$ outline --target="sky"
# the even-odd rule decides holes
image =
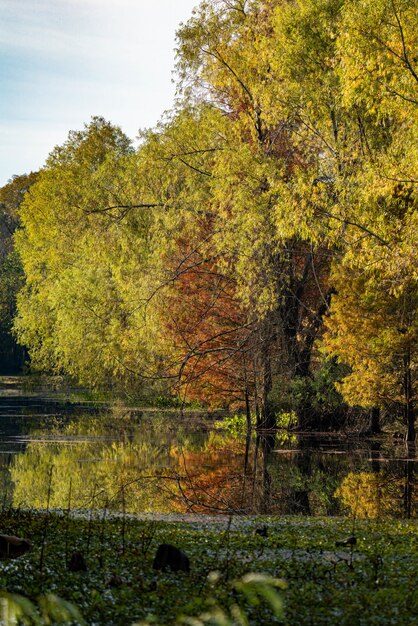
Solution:
[[[0,0],[0,188],[13,176],[37,170],[43,165],[50,151],[65,141],[69,131],[83,128],[93,115],[100,115],[120,127],[133,140],[140,129],[154,126],[166,110],[173,106],[175,87],[172,81],[175,61],[175,33],[180,23],[188,20],[199,0]]]

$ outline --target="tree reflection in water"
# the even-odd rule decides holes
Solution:
[[[345,513],[362,517],[373,517],[381,515],[416,516],[415,460],[396,460],[394,450],[383,443],[358,446],[334,437],[286,437],[283,432],[244,436],[213,429],[210,421],[180,418],[169,414],[143,414],[125,410],[115,414],[80,415],[61,420],[45,419],[28,433],[25,448],[8,459],[3,455],[2,492],[10,494],[15,507],[46,508],[50,468],[53,468],[49,507],[68,509],[71,478],[71,508],[104,508],[131,513],[156,512],[192,512],[203,513],[336,515]]]

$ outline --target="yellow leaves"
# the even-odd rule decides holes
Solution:
[[[357,3],[346,3],[342,12],[342,29],[344,33],[337,45],[342,61],[342,75],[345,104],[366,102],[370,112],[375,112],[381,118],[387,114],[402,117],[416,114],[416,81],[414,77],[415,53],[418,42],[418,8],[415,0],[405,0],[401,2],[389,0],[368,0],[361,5]]]
[[[42,362],[60,365],[88,381],[114,380],[159,364],[159,356],[171,357],[177,350],[163,334],[167,300],[175,296],[179,278],[196,258],[216,263],[216,270],[233,283],[238,308],[259,321],[269,311],[280,308],[282,295],[298,274],[303,274],[301,259],[288,257],[288,250],[299,246],[306,258],[322,247],[325,259],[318,279],[312,266],[300,280],[301,289],[314,294],[323,289],[322,305],[333,280],[337,288],[328,322],[327,350],[351,366],[354,373],[343,382],[346,399],[363,405],[399,397],[402,356],[417,337],[412,311],[416,289],[406,277],[416,278],[418,129],[413,75],[417,45],[417,5],[411,0],[365,0],[359,3],[334,0],[275,1],[249,3],[247,12],[233,10],[226,2],[204,2],[179,33],[179,67],[185,95],[173,113],[154,130],[142,133],[142,144],[135,156],[120,130],[97,118],[83,131],[71,134],[67,143],[54,151],[22,210],[23,231],[15,236],[27,277],[27,287],[19,300],[20,316],[16,326]],[[295,338],[298,342],[307,328],[302,325]],[[313,296],[306,309],[318,310]],[[395,329],[406,326],[407,330],[400,339]],[[332,281],[328,284],[328,267],[334,265]],[[311,327],[321,326],[320,315]]]
[[[413,372],[418,360],[417,346],[418,342],[418,292],[416,283],[404,279],[397,290],[393,289],[391,281],[386,279],[381,271],[374,271],[373,266],[368,272],[363,268],[358,270],[349,266],[345,268],[334,269],[334,282],[337,293],[333,298],[330,314],[326,321],[327,333],[324,338],[324,345],[327,352],[338,357],[351,368],[351,373],[341,382],[340,389],[344,397],[349,404],[367,407],[380,406],[395,402],[402,405],[405,401],[403,384],[407,370]]]
[[[395,482],[389,481],[387,476],[382,472],[375,473],[365,472],[349,473],[344,479],[335,492],[335,497],[341,499],[344,505],[350,509],[350,513],[356,518],[366,518],[373,519],[393,514],[397,512],[398,505],[402,491],[402,485]]]

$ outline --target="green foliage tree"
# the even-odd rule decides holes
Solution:
[[[269,101],[264,97],[270,85],[271,62],[268,49],[274,44],[273,25],[276,3],[202,3],[198,12],[179,32],[179,67],[185,96],[199,100],[204,98],[223,113],[227,123],[224,133],[227,140],[223,150],[218,154],[212,185],[214,196],[214,211],[226,222],[216,240],[224,262],[237,280],[237,291],[245,309],[256,323],[254,344],[258,349],[254,355],[260,375],[259,385],[262,420],[267,424],[274,424],[274,411],[270,398],[274,378],[304,377],[309,374],[314,341],[320,330],[328,299],[326,281],[329,264],[312,246],[313,238],[296,229],[294,212],[291,216],[292,225],[278,214],[285,193],[287,181],[294,181],[294,170],[303,165],[304,157],[291,140],[290,122],[284,111],[273,115]]]
[[[277,402],[299,412],[299,427],[316,425],[315,378],[325,360],[318,348],[331,300],[333,304],[324,347],[353,370],[342,386],[346,401],[368,407],[372,401],[369,377],[360,375],[361,350],[354,351],[360,336],[367,346],[384,345],[386,368],[385,398],[398,403],[401,378],[410,439],[414,434],[415,324],[412,311],[416,301],[416,159],[417,155],[416,66],[417,9],[413,0],[367,0],[360,5],[339,0],[223,0],[203,1],[178,32],[179,99],[175,111],[155,129],[143,133],[141,145],[135,153],[121,131],[98,117],[52,153],[33,191],[22,207],[22,229],[16,237],[26,276],[15,327],[21,341],[29,344],[34,364],[66,371],[88,384],[120,381],[125,388],[156,377],[184,382],[189,390],[199,377],[202,389],[223,377],[237,398],[236,384],[242,385],[241,401],[258,414],[258,424],[274,425]],[[290,389],[305,389],[306,402],[289,407]],[[381,374],[380,363],[375,365],[375,386]],[[350,385],[358,390],[356,397],[348,392]],[[383,311],[390,322],[384,331]],[[396,328],[407,329],[399,340]],[[374,361],[384,352],[372,351]]]
[[[22,227],[16,234],[16,245],[21,257],[27,282],[19,295],[19,314],[15,322],[15,329],[20,341],[28,345],[34,365],[50,371],[64,371],[90,385],[109,384],[121,379],[129,386],[130,375],[126,353],[137,355],[145,350],[142,320],[136,311],[142,295],[141,282],[134,279],[144,273],[150,215],[147,207],[129,215],[124,228],[119,224],[135,198],[138,175],[136,159],[129,141],[119,129],[99,118],[95,118],[83,131],[71,133],[67,142],[53,151],[31,194],[21,206]]]
[[[15,373],[21,370],[24,362],[25,350],[17,345],[11,331],[14,317],[16,313],[16,299],[17,293],[23,283],[23,272],[19,258],[14,248],[13,235],[19,223],[19,208],[25,195],[36,180],[38,174],[32,173],[28,175],[16,176],[0,190],[0,347],[0,372],[6,374]]]

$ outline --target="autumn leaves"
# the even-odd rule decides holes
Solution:
[[[171,386],[183,397],[244,407],[258,415],[258,423],[273,424],[278,409],[297,409],[301,426],[315,426],[314,398],[295,396],[303,381],[314,381],[330,356],[349,367],[339,388],[348,404],[379,408],[404,416],[410,438],[414,438],[417,319],[416,249],[417,235],[417,66],[418,10],[414,0],[381,0],[370,2],[256,0],[247,3],[204,2],[178,33],[179,101],[172,114],[154,130],[143,132],[141,145],[135,153],[119,129],[96,117],[83,131],[71,134],[67,143],[54,151],[21,208],[22,227],[16,240],[26,275],[15,326],[21,341],[28,346],[35,365],[69,373],[89,385],[111,383],[130,389]]]

